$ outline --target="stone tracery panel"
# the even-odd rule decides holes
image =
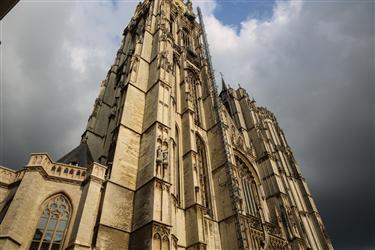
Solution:
[[[243,161],[238,157],[236,157],[236,164],[237,168],[236,170],[238,178],[237,183],[238,186],[242,192],[242,197],[245,197],[243,202],[241,197],[239,201],[241,210],[246,214],[255,217],[259,218],[260,216],[259,210],[260,206],[259,195],[258,197],[258,192],[255,180],[249,169]]]
[[[162,224],[156,223],[153,226],[153,244],[152,249],[155,250],[170,250],[170,228]]]
[[[188,107],[191,107],[194,112],[194,123],[199,126],[201,126],[202,119],[201,108],[201,97],[199,89],[200,84],[199,77],[198,73],[194,71],[189,68],[187,71],[185,81],[186,79],[186,90],[185,88],[187,103],[188,103]]]
[[[38,222],[29,250],[47,250],[52,249],[57,250],[62,249],[67,227],[70,219],[71,211],[71,206],[67,198],[64,195],[60,194],[53,197],[48,201]]]
[[[201,204],[208,209],[208,213],[210,213],[211,206],[210,193],[209,184],[208,173],[207,156],[204,143],[201,138],[197,135],[196,136],[196,141],[197,151],[196,160],[198,175],[198,180],[200,187],[201,200]]]

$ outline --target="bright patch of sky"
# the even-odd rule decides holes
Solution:
[[[112,7],[115,9],[118,8],[118,0],[111,0]]]
[[[213,2],[215,2],[214,15],[225,25],[231,26],[235,28],[238,33],[241,23],[250,19],[256,19],[262,21],[267,20],[271,18],[273,14],[273,9],[275,4],[275,0],[217,0]],[[119,8],[119,3],[123,2],[120,0],[112,0],[110,1],[114,11]],[[193,1],[199,3],[199,0]]]
[[[241,22],[251,19],[264,20],[270,19],[272,17],[275,0],[258,0],[254,1],[244,0],[216,0],[216,7],[214,10],[214,14],[223,24],[231,26],[236,28],[236,31],[240,31],[239,30]]]

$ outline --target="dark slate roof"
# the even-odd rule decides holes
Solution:
[[[84,142],[81,142],[80,145],[75,148],[67,154],[57,161],[58,162],[68,164],[74,163],[77,164],[82,167],[88,167],[93,162],[93,158],[88,145]]]

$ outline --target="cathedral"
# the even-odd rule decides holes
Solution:
[[[217,89],[205,29],[200,9],[195,13],[189,0],[145,0],[136,7],[135,13],[123,33],[123,39],[114,61],[105,78],[100,84],[99,93],[78,146],[57,160],[44,153],[33,153],[25,167],[17,171],[0,166],[0,250],[119,250],[124,249],[169,250],[302,249],[325,250],[333,247],[308,187],[281,128],[272,112],[258,105],[243,88],[233,89],[221,78],[221,93]]]

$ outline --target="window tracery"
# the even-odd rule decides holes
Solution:
[[[161,250],[162,244],[160,235],[157,232],[155,235],[154,233],[153,240],[153,249],[157,250]]]
[[[152,249],[155,250],[170,250],[170,239],[169,241],[170,233],[170,229],[164,225],[158,224],[154,224],[153,227],[153,244]]]
[[[162,250],[170,250],[169,238],[166,236],[163,237],[162,246]]]
[[[197,167],[200,186],[201,193],[201,197],[202,205],[206,207],[207,208],[209,213],[210,213],[211,208],[210,193],[208,175],[208,170],[206,154],[205,150],[204,143],[200,137],[196,136],[197,155],[196,159],[197,161]]]
[[[189,34],[190,33],[186,30],[188,29],[183,28],[181,34],[182,32],[182,45],[186,47],[186,48],[190,48],[191,46],[191,42]]]
[[[259,210],[259,199],[257,187],[255,180],[249,169],[243,161],[243,160],[238,157],[236,157],[236,163],[238,171],[240,181],[237,182],[237,184],[240,188],[242,191],[243,196],[245,201],[244,207],[245,213],[255,217],[260,217]]]
[[[71,213],[70,205],[68,200],[64,195],[60,194],[61,195],[56,196],[49,200],[43,211],[34,234],[29,250],[58,250],[62,249],[63,243]]]
[[[175,174],[176,182],[175,180],[176,190],[176,197],[179,207],[181,204],[181,175],[180,156],[180,150],[179,131],[177,125],[176,127],[176,138],[174,147],[175,169]]]
[[[201,107],[200,102],[199,83],[200,85],[199,79],[196,73],[189,71],[188,71],[186,80],[187,84],[187,98],[188,100],[191,104],[195,112],[194,117],[194,121],[196,125],[200,126],[201,124]]]

